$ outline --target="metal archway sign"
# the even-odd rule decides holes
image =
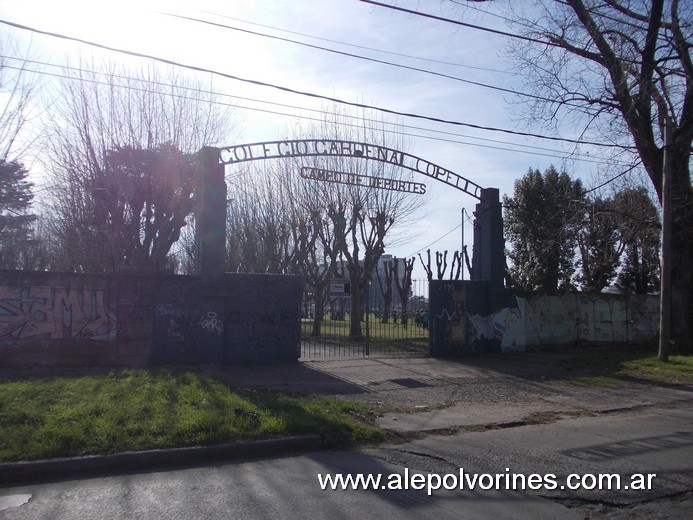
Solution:
[[[453,172],[414,155],[382,146],[352,141],[320,139],[304,139],[261,142],[222,147],[203,147],[199,152],[202,168],[198,194],[196,221],[196,274],[213,275],[223,273],[225,253],[226,213],[226,186],[224,178],[225,165],[242,163],[247,161],[303,157],[350,157],[377,161],[408,169],[448,185],[481,201],[476,206],[474,232],[473,279],[487,281],[492,294],[500,294],[503,289],[505,262],[502,214],[498,188],[485,188]],[[417,187],[397,186],[402,189],[413,191]]]
[[[349,157],[373,160],[405,168],[444,183],[465,193],[479,200],[482,200],[482,187],[458,174],[419,157],[400,151],[382,146],[352,141],[317,139],[303,139],[301,140],[286,140],[234,145],[217,149],[220,163],[224,165],[236,164],[248,161],[300,157]]]

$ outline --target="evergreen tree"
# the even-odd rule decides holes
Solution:
[[[566,172],[559,172],[552,166],[543,173],[530,169],[526,175],[515,183],[513,198],[504,196],[506,240],[512,245],[508,255],[512,263],[509,273],[517,288],[530,291],[545,291],[566,290],[572,288],[572,278],[575,271],[575,260],[574,255],[584,202],[583,188],[580,180],[573,181]]]
[[[615,277],[625,248],[624,229],[627,220],[615,210],[615,202],[609,198],[603,199],[598,197],[586,203],[582,228],[578,231],[578,244],[580,259],[580,271],[577,277],[583,291],[597,293],[606,288]]]
[[[614,197],[614,202],[621,218],[621,224],[625,245],[624,260],[616,284],[623,292],[633,292],[637,294],[645,294],[660,290],[660,261],[659,254],[661,242],[661,225],[657,209],[644,188],[624,190]]]
[[[0,160],[0,268],[13,269],[20,268],[22,264],[22,252],[31,242],[32,230],[31,226],[37,216],[28,213],[33,197],[32,189],[33,184],[27,180],[28,172],[20,162]]]

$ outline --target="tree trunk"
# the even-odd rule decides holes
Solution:
[[[693,354],[693,326],[693,243],[682,233],[677,233],[674,227],[672,234],[671,255],[672,264],[671,311],[671,336],[674,343],[670,351],[682,354]]]
[[[691,186],[687,149],[680,141],[672,150],[672,171],[671,194],[672,198],[671,219],[671,309],[671,338],[674,344],[671,351],[683,354],[693,354],[693,200],[693,190]]]
[[[315,312],[311,334],[314,337],[319,337],[321,334],[321,326],[325,316],[326,298],[326,294],[327,288],[326,284],[319,284],[314,289],[314,294]]]
[[[364,312],[363,311],[363,293],[360,281],[360,277],[352,275],[350,279],[351,283],[351,312],[350,335],[352,337],[359,338],[363,336],[361,323],[363,319]]]

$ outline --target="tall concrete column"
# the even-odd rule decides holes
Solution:
[[[505,256],[504,245],[502,211],[499,195],[499,190],[495,188],[486,188],[481,190],[481,201],[476,206],[474,226],[474,239],[472,264],[473,270],[473,280],[483,280],[488,282],[491,296],[503,292],[504,284]]]
[[[226,200],[227,192],[224,177],[224,165],[219,163],[219,149],[211,147],[203,147],[198,153],[202,165],[197,193],[196,229],[195,238],[195,275],[211,276],[221,274],[225,271],[226,241]]]

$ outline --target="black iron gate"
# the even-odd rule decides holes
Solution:
[[[304,293],[302,305],[301,334],[301,359],[328,357],[375,357],[428,356],[430,352],[428,301],[428,280],[414,281],[403,302],[396,289],[389,304],[377,285],[374,281],[363,298],[363,319],[356,323],[352,321],[352,299],[348,280],[334,280],[322,310],[311,292]]]

